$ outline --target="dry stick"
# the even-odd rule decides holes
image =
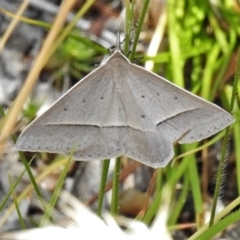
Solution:
[[[31,0],[27,0],[25,1],[24,1],[18,10],[15,16],[12,20],[2,38],[0,41],[0,52],[1,52],[7,41],[14,29],[16,27],[20,17],[23,13],[27,7],[30,1]]]
[[[158,170],[156,168],[154,171],[148,187],[147,192],[147,197],[144,205],[140,212],[138,214],[137,218],[142,219],[144,217],[149,206],[151,195],[152,197],[153,189],[156,183],[157,173]]]
[[[148,52],[147,55],[149,56],[153,56],[154,58],[158,52],[158,50],[164,38],[164,35],[166,31],[167,21],[167,10],[165,6],[162,10],[162,11],[158,20],[158,22],[155,30],[148,48]],[[153,60],[147,60],[145,63],[145,68],[150,71],[152,71],[155,63],[154,62]]]
[[[42,48],[37,58],[33,67],[28,76],[22,89],[18,95],[8,113],[4,119],[5,123],[3,126],[2,131],[0,137],[0,157],[2,153],[6,142],[6,141],[11,134],[16,123],[17,119],[24,104],[27,98],[31,92],[38,78],[39,74],[43,67],[46,62],[46,55],[49,59],[50,55],[48,53],[50,48],[54,45],[55,41],[65,22],[66,17],[73,6],[76,0],[64,0],[62,4],[59,12]]]

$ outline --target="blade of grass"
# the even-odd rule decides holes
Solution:
[[[22,162],[23,163],[25,168],[27,172],[31,182],[38,197],[41,199],[43,198],[40,190],[35,180],[35,177],[34,177],[30,168],[30,166],[27,161],[23,153],[24,152],[19,152],[20,158]]]
[[[3,199],[0,204],[0,212],[1,212],[7,201],[11,195],[11,190],[10,190]],[[17,179],[12,185],[12,189],[15,189],[16,187],[19,183],[26,171],[26,170],[27,169],[23,170],[19,177]],[[30,160],[29,164],[29,166],[32,162],[34,158],[34,157]]]
[[[175,186],[176,184],[183,175],[187,170],[189,162],[188,158],[186,157],[184,157],[181,162],[180,164],[175,164],[178,166],[174,168],[174,174],[171,174],[169,177],[168,182],[171,186]]]
[[[4,33],[0,40],[0,52],[1,52],[5,44],[9,38],[11,34],[14,30],[14,29],[17,25],[17,24],[19,21],[20,16],[24,13],[25,10],[28,6],[30,1],[28,0],[24,0],[26,1],[23,1],[16,14],[15,13],[15,18],[13,19],[12,20],[7,29]]]
[[[106,159],[108,160],[104,160],[103,163],[102,173],[100,187],[98,199],[98,204],[97,213],[100,217],[101,215],[103,202],[105,190],[105,188],[107,180],[108,172],[109,168],[110,160]]]
[[[240,202],[240,197],[239,197],[232,202],[219,213],[216,216],[214,220],[214,224],[215,223],[226,217],[230,213],[239,206]],[[191,236],[188,240],[194,240],[201,236],[202,236],[203,233],[209,229],[209,223],[206,223],[204,226]]]
[[[209,226],[210,227],[213,225],[214,221],[215,214],[216,210],[217,202],[221,187],[223,174],[224,170],[225,162],[227,160],[228,156],[228,148],[229,143],[230,127],[227,127],[225,131],[225,135],[224,140],[222,146],[221,158],[219,164],[217,174],[216,183],[214,193],[213,201],[212,206],[210,219]]]
[[[233,53],[231,49],[230,51],[223,55],[225,56],[221,57],[223,58],[223,62],[221,66],[220,70],[215,79],[213,83],[213,84],[209,100],[211,101],[215,100],[213,98],[216,96],[217,92],[217,91],[221,86],[223,82],[223,80],[224,74],[225,74],[230,61],[230,59]]]
[[[153,218],[156,214],[157,213],[161,202],[162,196],[162,191],[158,191],[160,192],[156,192],[154,199],[151,204],[144,217],[142,220],[146,225],[150,224]]]
[[[129,60],[132,62],[133,61],[136,50],[137,45],[141,30],[142,30],[143,23],[147,12],[150,1],[151,0],[144,0],[143,6],[141,11],[140,16],[138,20],[138,24],[136,30],[135,36],[133,42],[132,50],[130,56],[129,55]]]
[[[235,150],[236,166],[236,172],[239,173],[240,171],[240,147],[239,149],[240,143],[240,126],[239,124],[235,124],[233,128],[234,144]],[[237,183],[238,193],[240,196],[240,177],[238,173],[237,175]]]
[[[221,157],[218,169],[216,183],[214,194],[212,209],[209,223],[209,227],[213,226],[215,214],[217,203],[218,196],[220,192],[222,178],[225,162],[228,156],[229,138],[230,134],[230,126],[226,128],[226,131],[223,144],[222,150]],[[232,111],[234,106],[235,98],[237,94],[237,90],[239,78],[240,68],[240,52],[239,50],[238,59],[237,68],[234,80],[232,95],[231,101],[230,104],[230,111]]]
[[[238,85],[240,78],[240,47],[238,50],[238,58],[236,71],[234,80],[233,91],[230,104],[230,111],[233,111],[235,99],[239,98]],[[240,172],[240,150],[237,144],[240,144],[239,129],[240,129],[239,122],[239,118],[238,120],[238,124],[235,124],[234,129],[234,142],[236,154],[236,162],[237,172]],[[240,176],[238,173],[237,175],[237,180],[238,192],[240,195]],[[239,106],[238,107],[239,109]]]
[[[118,194],[119,186],[119,175],[121,167],[121,157],[119,157],[116,159],[115,166],[113,180],[112,194],[111,207],[111,212],[113,215],[117,215],[118,213],[118,209],[119,207],[118,202],[119,192]]]
[[[26,228],[21,212],[19,208],[18,203],[16,198],[16,194],[14,190],[14,183],[13,185],[11,177],[8,171],[8,175],[10,186],[10,190],[12,194],[13,199],[15,206],[15,208],[17,212],[19,221],[22,228],[22,229],[26,229]]]
[[[222,48],[220,49],[224,52],[223,53],[227,54],[227,53],[229,49],[228,40],[227,42],[226,36],[219,26],[216,18],[211,12],[208,17],[209,19],[209,21],[215,35],[217,42],[217,44]]]
[[[212,145],[218,141],[222,138],[224,137],[225,133],[225,131],[222,131],[219,133],[213,138],[202,145],[198,147],[183,153],[184,154],[181,154],[174,158],[172,162],[174,163],[177,160],[184,157],[189,155],[192,154],[197,153],[199,151],[203,150],[203,149]]]
[[[203,233],[197,237],[192,239],[196,240],[211,239],[216,236],[220,233],[221,233],[229,226],[235,223],[240,220],[240,210],[238,210],[234,212],[227,216],[223,219],[218,222],[210,228],[208,229]]]
[[[172,209],[172,211],[168,220],[168,226],[170,226],[176,224],[179,217],[183,208],[187,198],[189,190],[189,176],[186,174],[183,176],[184,178],[181,191],[179,196],[175,204]]]
[[[161,168],[157,169],[156,186],[156,193],[161,192],[163,185],[163,170],[164,169]]]
[[[62,165],[66,165],[68,159],[64,158],[62,158],[55,161],[48,166],[40,175],[36,177],[36,183],[39,183],[44,179],[51,173],[55,171],[55,169],[64,166]],[[17,198],[18,204],[29,195],[29,194],[33,189],[33,185],[31,184],[29,184],[20,194]],[[9,215],[15,210],[15,208],[14,204],[11,204],[8,208],[6,212],[1,216],[0,221],[0,226],[7,220]],[[11,191],[10,194],[11,196]],[[16,184],[17,186],[17,183]]]
[[[169,0],[167,4],[168,27],[168,34],[170,51],[171,59],[171,63],[170,61],[172,71],[173,79],[174,83],[181,87],[184,87],[183,67],[183,63],[181,53],[180,44],[180,40],[178,36],[178,29],[180,28],[179,23],[177,20],[175,8],[176,1],[174,0]]]
[[[130,40],[131,32],[133,25],[132,27],[134,17],[135,1],[136,0],[131,1],[127,1],[129,0],[125,1],[126,10],[125,23],[124,29],[125,35],[124,53],[127,56],[129,52]]]
[[[197,228],[199,228],[201,227],[201,223],[202,221],[200,220],[204,210],[203,208],[203,204],[201,190],[200,185],[201,187],[199,176],[197,169],[197,163],[196,159],[194,155],[192,155],[187,157],[189,162],[187,174],[189,175],[189,179],[193,198],[195,212],[196,216],[197,224]],[[185,145],[185,150],[193,149],[197,146],[197,143],[195,143],[187,146],[187,149]]]
[[[57,201],[61,190],[65,180],[65,178],[69,169],[72,159],[72,153],[68,158],[68,160],[65,167],[64,168],[61,174],[57,185],[56,186],[45,212],[40,223],[40,226],[44,226],[49,220],[51,216],[51,214]]]
[[[213,67],[220,53],[220,48],[218,44],[215,44],[212,48],[212,49],[208,55],[207,61],[205,66],[203,78],[202,82],[201,95],[204,99],[210,99],[211,85],[214,71],[214,67]]]
[[[27,162],[27,161],[23,153],[19,151],[20,158],[22,162],[24,165],[25,169],[27,172],[31,182],[34,188],[36,193],[40,199],[42,199],[42,195],[40,189],[39,189],[34,177],[30,168],[30,164],[33,161],[34,157],[30,160],[30,163]],[[0,113],[4,118],[5,114],[1,106],[0,107]],[[15,144],[16,140],[16,136],[14,135],[12,135],[12,140]]]

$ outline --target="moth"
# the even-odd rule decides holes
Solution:
[[[182,144],[200,141],[220,131],[234,122],[234,117],[221,108],[173,84],[165,79],[130,62],[120,51],[119,40],[117,40],[116,49],[106,62],[85,77],[58,100],[43,114],[32,122],[22,133],[17,140],[16,146],[19,150],[36,152],[40,151],[69,154],[74,148],[73,159],[86,161],[113,158],[124,154],[129,157],[154,168],[165,167],[174,156],[173,143],[177,141]]]

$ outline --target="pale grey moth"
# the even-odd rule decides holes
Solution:
[[[155,168],[164,167],[174,157],[173,143],[179,139],[179,143],[189,143],[199,141],[218,132],[234,122],[234,118],[227,112],[221,108],[175,85],[161,77],[141,67],[131,63],[121,52],[117,42],[117,48],[105,63],[89,74],[73,87],[57,101],[42,115],[33,121],[22,133],[18,139],[16,145],[19,150],[39,152],[38,151],[69,154],[74,147],[73,159],[78,160],[83,160],[87,161],[117,157],[124,154],[142,163]]]

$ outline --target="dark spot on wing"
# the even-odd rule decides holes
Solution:
[[[145,118],[145,115],[141,115],[142,118]]]
[[[145,96],[143,95],[140,97],[145,98]]]
[[[101,100],[105,99],[103,98],[105,97],[100,97]]]
[[[82,102],[85,103],[86,101],[87,100],[83,99]]]

